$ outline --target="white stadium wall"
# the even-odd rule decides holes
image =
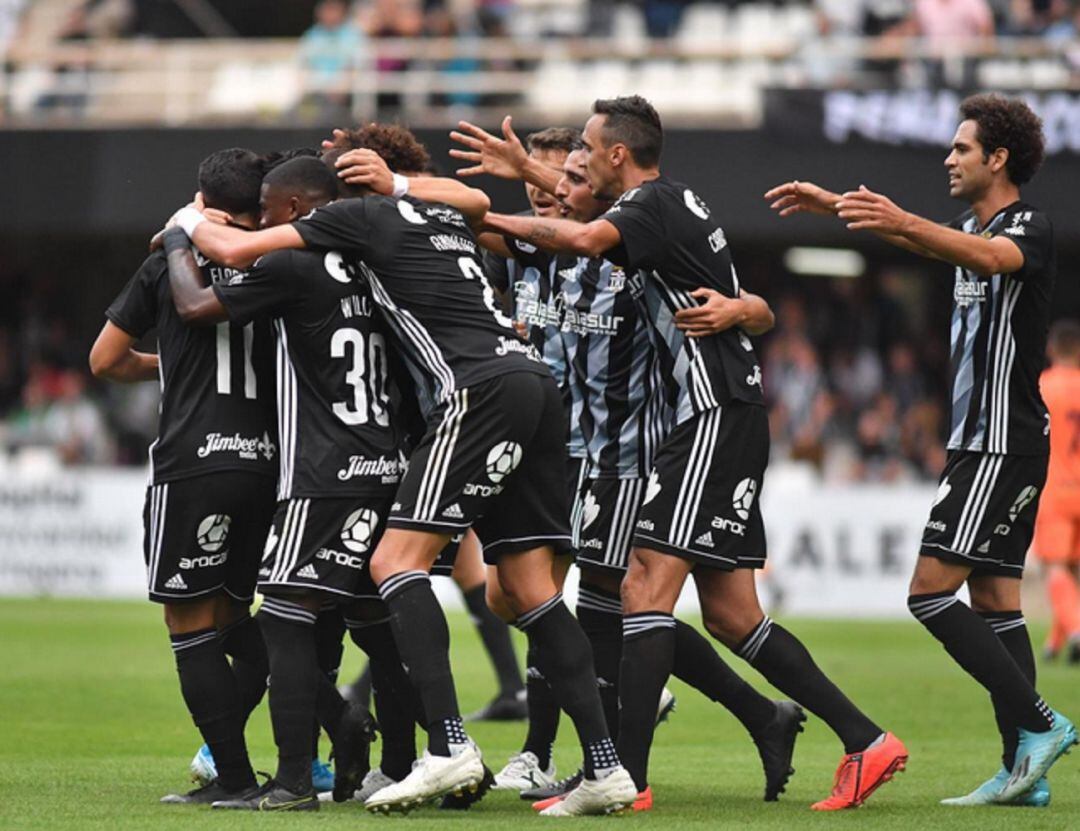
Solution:
[[[769,543],[769,568],[760,576],[763,602],[775,613],[814,616],[904,617],[907,582],[935,487],[924,485],[831,486],[779,477],[765,489],[764,504]],[[142,471],[96,469],[28,477],[9,473],[0,487],[0,596],[66,596],[143,598],[142,513],[145,477]],[[441,598],[451,607],[460,607],[460,596],[449,581],[436,581]],[[696,605],[689,587],[680,607],[691,612]],[[576,580],[571,580],[566,593],[572,602]]]

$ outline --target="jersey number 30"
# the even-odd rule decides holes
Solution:
[[[363,333],[353,328],[342,328],[335,331],[331,339],[330,350],[331,358],[348,358],[351,351],[351,362],[345,374],[345,382],[351,388],[352,400],[334,402],[332,408],[335,415],[346,425],[362,425],[371,421],[380,426],[389,426],[387,383],[388,368],[385,339],[378,333],[369,333],[366,344]]]

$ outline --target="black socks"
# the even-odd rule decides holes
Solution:
[[[1030,684],[1034,687],[1036,680],[1036,665],[1026,622],[1020,610],[1000,612],[982,612],[978,613],[990,626]],[[1016,723],[1012,720],[1004,703],[991,696],[995,717],[1002,739],[1003,747],[1002,762],[1006,769],[1011,771],[1015,760],[1015,754],[1019,739]]]
[[[802,643],[792,634],[766,616],[734,650],[754,667],[773,685],[826,722],[842,741],[846,753],[854,753],[865,749],[883,733],[882,729],[864,715],[820,670]]]
[[[963,603],[951,592],[909,596],[908,601],[910,611],[943,645],[950,656],[992,695],[996,712],[1015,725],[1034,732],[1048,731],[1053,725],[1052,713],[989,623]]]
[[[707,639],[694,627],[676,619],[673,675],[698,690],[711,700],[725,707],[752,733],[767,726],[776,715],[776,704],[755,689],[726,664]]]
[[[288,789],[296,793],[311,792],[312,726],[315,718],[321,675],[317,666],[314,629],[316,614],[301,605],[276,597],[266,597],[257,616],[266,640],[270,666],[270,712],[274,738],[278,751],[278,768],[274,778]],[[321,681],[333,687],[323,676]]]
[[[646,788],[648,758],[654,733],[657,707],[661,692],[672,670],[675,648],[675,620],[672,615],[662,612],[642,612],[623,616],[623,645],[619,687],[621,694],[620,728],[617,747],[619,757],[633,779],[640,793]]]
[[[239,793],[255,786],[255,778],[248,758],[235,679],[227,661],[222,643],[216,629],[210,628],[189,633],[170,636],[183,697],[194,722],[214,757],[221,785],[230,792]]]
[[[606,722],[611,737],[616,740],[618,733],[619,711],[619,697],[618,682],[622,652],[622,614],[620,597],[596,586],[590,585],[583,576],[577,603],[577,618],[592,647],[593,662]]]
[[[245,723],[251,712],[261,701],[266,691],[269,666],[265,643],[259,626],[249,614],[244,616],[219,631],[225,653],[232,658],[232,670],[236,680],[241,716]]]
[[[585,776],[595,778],[596,774],[619,764],[609,735],[599,697],[590,644],[579,624],[562,601],[562,596],[559,592],[543,603],[520,616],[516,623],[535,647],[542,671],[551,686],[559,705],[573,720],[583,749]]]
[[[552,750],[557,734],[561,711],[555,696],[540,667],[537,647],[530,641],[526,657],[527,666],[526,681],[528,716],[528,730],[522,751],[531,752],[537,756],[541,768],[546,770],[550,764]]]
[[[422,571],[405,571],[392,575],[379,585],[379,592],[390,611],[394,638],[413,687],[418,695],[427,723],[430,752],[435,755],[451,756],[450,745],[468,740],[463,731],[449,659],[449,634],[444,614],[432,590],[429,575]]]

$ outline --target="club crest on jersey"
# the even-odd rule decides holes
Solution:
[[[746,381],[747,385],[762,387],[762,375],[760,365],[754,365],[751,374],[747,376]]]
[[[486,459],[486,473],[492,482],[498,484],[520,464],[522,457],[522,446],[514,441],[503,441],[494,445],[488,453]]]
[[[608,287],[612,293],[616,293],[620,292],[625,288],[627,279],[624,269],[616,267],[612,269]]]
[[[710,216],[710,211],[706,204],[694,192],[689,189],[685,189],[683,195],[685,204],[688,210],[698,217],[703,220],[708,220]]]
[[[745,520],[749,519],[750,513],[756,494],[758,486],[756,480],[749,478],[745,478],[739,482],[733,492],[732,499],[733,508],[740,519]]]

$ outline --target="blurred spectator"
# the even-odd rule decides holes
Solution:
[[[102,464],[113,460],[113,447],[101,412],[96,403],[86,396],[86,375],[74,370],[61,370],[40,365],[33,369],[23,391],[21,408],[12,416],[6,439],[12,449],[33,448],[51,448],[65,465]]]
[[[421,35],[424,30],[425,18],[418,4],[412,0],[375,0],[362,6],[360,13],[360,24],[371,39],[409,38]],[[381,79],[391,73],[401,73],[408,69],[408,61],[376,47],[377,55],[375,65]],[[401,105],[401,94],[395,91],[378,93],[376,104],[379,109],[398,110]]]
[[[26,5],[26,0],[0,0],[0,57],[5,56],[10,45],[15,43],[21,28],[23,15]]]
[[[350,17],[349,6],[344,0],[321,0],[315,9],[315,23],[300,39],[300,57],[304,73],[304,87],[307,92],[301,105],[309,119],[330,122],[337,121],[349,111],[350,72],[356,65],[364,48],[364,36],[362,31]]]
[[[671,37],[676,33],[689,0],[644,0],[643,8],[646,31],[650,38],[666,39]]]
[[[934,45],[943,46],[956,39],[994,36],[994,21],[992,12],[987,0],[913,0],[910,17],[894,31],[899,34],[915,35],[926,38]]]

